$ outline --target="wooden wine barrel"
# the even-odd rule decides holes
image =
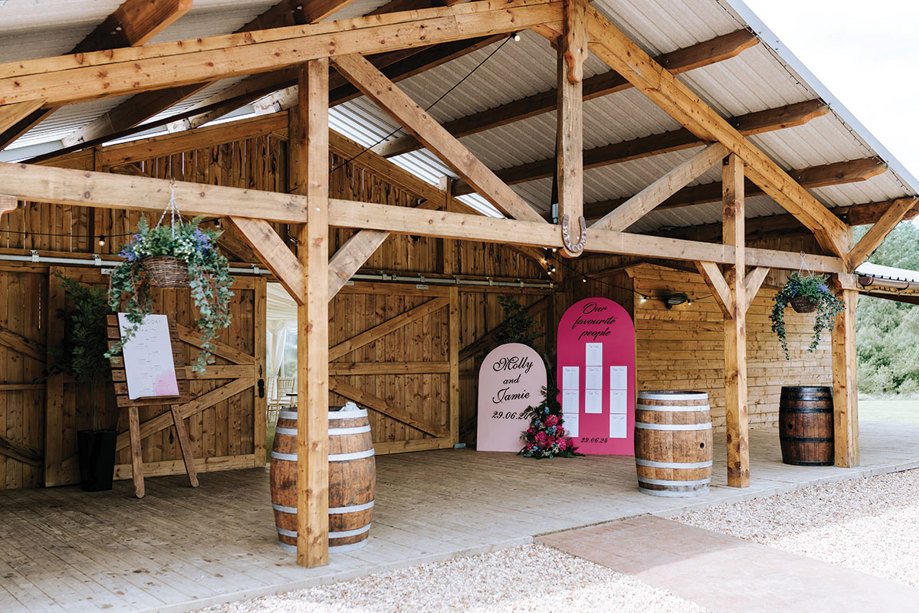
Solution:
[[[786,386],[781,388],[779,416],[780,444],[784,463],[794,465],[823,466],[834,464],[834,430],[832,389],[828,387],[806,386]]]
[[[687,497],[703,495],[708,492],[712,471],[712,428],[708,396],[706,392],[690,391],[639,391],[635,421],[635,453],[639,490],[650,495],[673,497]]]
[[[341,552],[355,549],[366,545],[370,530],[375,488],[375,459],[367,411],[349,403],[343,407],[329,407],[329,552]],[[297,530],[296,453],[297,417],[296,407],[279,413],[270,466],[271,495],[280,546],[285,551],[296,552]]]

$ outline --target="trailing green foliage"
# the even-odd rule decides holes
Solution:
[[[189,224],[161,225],[150,230],[143,216],[138,225],[138,232],[119,254],[125,260],[112,272],[109,304],[113,310],[123,303],[128,320],[133,326],[109,352],[108,356],[118,353],[152,309],[149,280],[143,270],[143,259],[152,256],[173,256],[187,262],[191,293],[200,314],[196,324],[201,334],[201,351],[193,367],[194,372],[203,373],[207,364],[213,362],[212,355],[216,348],[215,342],[220,332],[230,324],[229,304],[234,292],[229,289],[232,282],[226,258],[217,251],[216,242],[221,232],[197,227],[203,218],[198,216]]]
[[[808,351],[813,352],[819,344],[821,333],[825,330],[831,330],[834,325],[836,316],[844,307],[843,303],[832,293],[827,284],[828,276],[824,275],[801,274],[793,271],[786,283],[773,297],[774,302],[770,317],[772,324],[772,331],[777,334],[786,358],[790,359],[788,350],[784,317],[785,310],[795,298],[802,298],[814,303],[817,307],[812,338]]]
[[[862,295],[857,305],[856,328],[858,367],[858,387],[861,392],[873,394],[907,394],[919,391],[919,308],[913,305]],[[912,222],[899,223],[868,261],[876,264],[919,271],[919,228]],[[865,233],[866,227],[857,229],[856,239]]]
[[[100,430],[97,404],[99,387],[106,380],[109,370],[109,365],[106,357],[107,347],[106,316],[112,312],[109,307],[105,288],[86,286],[59,273],[55,273],[70,305],[70,309],[58,309],[56,316],[64,322],[64,335],[60,346],[50,348],[51,359],[51,373],[63,373],[74,377],[78,382],[91,384],[92,393],[93,429]]]
[[[514,343],[521,343],[533,347],[538,334],[532,329],[536,321],[530,314],[526,307],[524,307],[511,296],[499,296],[498,300],[503,310],[504,318],[503,324],[495,333],[497,344]]]

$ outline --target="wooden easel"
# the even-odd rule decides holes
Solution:
[[[143,498],[145,494],[142,459],[141,432],[138,408],[144,406],[169,405],[169,406],[186,470],[191,486],[197,488],[199,484],[191,450],[191,445],[184,419],[178,409],[179,405],[188,401],[190,396],[187,376],[178,333],[174,322],[169,321],[169,331],[179,392],[178,396],[129,399],[128,393],[127,379],[122,356],[116,356],[110,359],[112,378],[115,389],[117,407],[128,409],[132,464],[132,473],[136,497]],[[108,340],[113,343],[121,338],[117,315],[108,315],[107,320]]]

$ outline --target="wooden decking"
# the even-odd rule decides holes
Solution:
[[[716,446],[715,485],[709,495],[694,499],[655,498],[637,492],[632,457],[599,457],[538,461],[508,455],[455,449],[378,457],[377,503],[370,545],[356,552],[334,555],[328,567],[309,570],[295,566],[293,557],[279,550],[269,504],[267,470],[258,469],[202,474],[199,490],[188,489],[185,476],[147,479],[147,498],[135,500],[129,480],[118,482],[113,492],[85,493],[73,487],[0,492],[0,611],[94,611],[183,610],[218,602],[338,580],[382,570],[529,542],[534,535],[648,513],[666,516],[689,508],[773,493],[819,482],[919,467],[919,425],[863,423],[862,428],[862,467],[855,469],[783,466],[775,430],[752,432],[752,486],[744,491],[725,487],[723,443]]]

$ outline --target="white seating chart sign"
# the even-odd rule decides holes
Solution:
[[[570,307],[560,319],[557,341],[558,357],[558,385],[560,392],[564,426],[581,452],[587,454],[633,455],[634,404],[635,388],[635,336],[633,322],[623,307],[608,299],[598,297],[581,300]]]
[[[128,397],[132,400],[140,398],[178,396],[179,392],[175,369],[167,316],[159,314],[151,314],[146,317],[134,335],[124,346],[122,350],[128,390]],[[118,313],[119,329],[122,337],[131,326],[125,313]]]

